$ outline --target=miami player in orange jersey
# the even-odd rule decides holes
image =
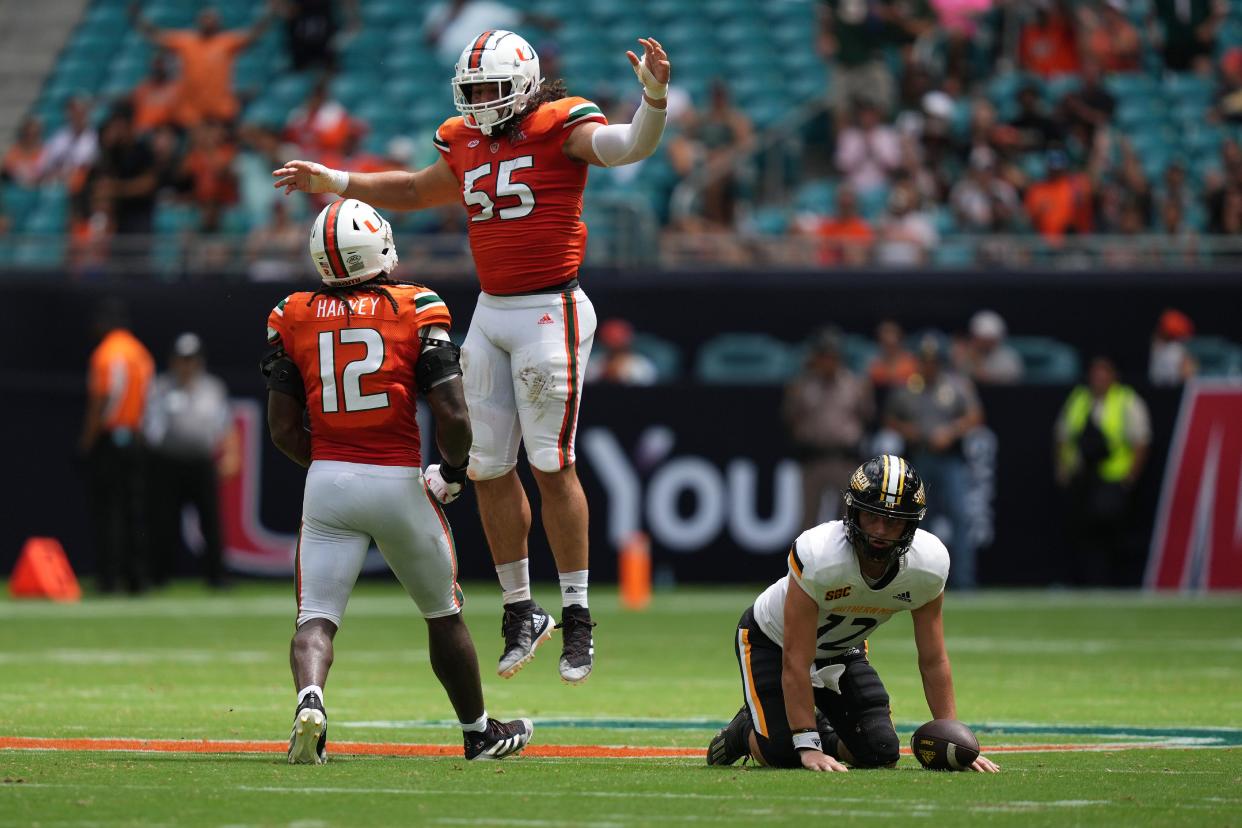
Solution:
[[[544,82],[534,48],[514,32],[492,29],[469,41],[458,60],[452,86],[459,115],[442,123],[434,139],[441,158],[419,171],[351,174],[308,161],[292,160],[273,173],[278,189],[341,193],[386,208],[414,211],[460,201],[470,215],[469,238],[482,290],[463,350],[466,396],[474,433],[468,475],[476,484],[480,514],[504,595],[503,650],[497,672],[508,679],[533,657],[536,647],[549,637],[555,621],[531,599],[527,559],[531,516],[529,502],[515,470],[519,443],[523,442],[541,495],[543,522],[561,580],[563,648],[559,668],[562,679],[573,684],[587,679],[594,665],[593,627],[588,604],[588,508],[574,465],[576,428],[582,381],[596,326],[595,310],[577,283],[588,231],[580,218],[588,165],[615,166],[640,161],[656,151],[664,126],[670,63],[658,40],[639,39],[644,55],[626,54],[643,88],[643,98],[631,123],[610,125],[593,102],[569,96],[562,81]]]
[[[308,468],[296,560],[297,620],[289,655],[298,697],[288,753],[289,763],[322,764],[327,758],[327,724],[323,689],[333,657],[333,640],[369,547],[374,542],[427,621],[430,661],[463,726],[466,759],[498,759],[524,749],[534,730],[529,719],[499,723],[485,712],[476,652],[461,614],[462,594],[456,582],[456,557],[448,523],[430,488],[449,501],[462,490],[471,439],[457,350],[447,335],[452,321],[445,303],[429,288],[390,280],[397,258],[390,225],[370,206],[351,198],[332,202],[315,220],[309,246],[324,285],[315,292],[296,292],[279,303],[268,316],[268,342],[274,349],[263,362],[268,388],[268,425],[275,445],[295,462]],[[433,411],[442,463],[422,471],[415,398],[421,394]]]

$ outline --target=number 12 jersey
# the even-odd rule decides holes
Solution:
[[[310,422],[312,460],[333,460],[377,465],[421,467],[420,438],[417,421],[415,367],[421,348],[418,330],[428,325],[450,329],[452,316],[438,295],[422,285],[383,285],[396,302],[397,310],[383,293],[357,290],[343,298],[298,291],[280,302],[269,314],[267,326],[268,345],[281,345],[298,367],[306,390],[306,405]]]

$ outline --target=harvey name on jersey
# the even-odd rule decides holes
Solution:
[[[790,581],[796,582],[819,606],[816,659],[821,660],[841,655],[855,647],[861,647],[871,632],[898,612],[919,608],[935,598],[943,591],[949,568],[948,552],[940,540],[924,530],[917,530],[910,549],[880,582],[870,586],[862,575],[855,551],[848,539],[843,522],[838,520],[816,526],[798,537],[789,555],[789,576],[780,579],[761,594],[754,604],[754,615],[762,631],[776,643],[783,644],[784,605]]]

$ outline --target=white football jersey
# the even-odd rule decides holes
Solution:
[[[844,523],[839,520],[818,525],[799,536],[791,549],[788,561],[789,573],[765,590],[754,603],[754,616],[762,631],[775,642],[783,645],[783,613],[789,582],[793,581],[815,600],[819,608],[816,659],[839,656],[854,647],[861,647],[871,632],[899,611],[916,609],[936,598],[944,590],[949,568],[949,555],[943,543],[935,536],[921,529],[917,530],[910,549],[900,560],[897,568],[874,586],[868,585],[862,574],[854,548],[848,540]]]

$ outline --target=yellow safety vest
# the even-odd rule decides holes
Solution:
[[[1134,451],[1126,439],[1126,413],[1135,394],[1131,387],[1116,383],[1109,388],[1104,399],[1101,421],[1097,424],[1104,437],[1110,454],[1096,466],[1099,478],[1108,482],[1120,482],[1128,476],[1134,464]],[[1068,442],[1062,447],[1063,459],[1072,470],[1082,465],[1077,446],[1077,439],[1084,429],[1096,401],[1086,386],[1078,386],[1072,392],[1065,405],[1064,412]]]

